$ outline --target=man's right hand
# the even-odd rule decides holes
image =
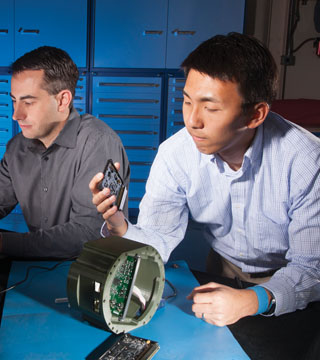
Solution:
[[[103,178],[103,174],[102,172],[95,175],[89,183],[89,187],[92,193],[92,202],[96,207],[98,212],[101,213],[106,223],[108,229],[111,234],[118,236],[122,236],[126,233],[128,226],[124,216],[122,212],[118,210],[117,206],[113,205],[116,199],[114,195],[110,196],[110,188],[105,188],[100,191],[98,187],[99,184]],[[120,163],[114,163],[118,171],[120,167]]]

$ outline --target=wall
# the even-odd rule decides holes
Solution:
[[[280,76],[278,98],[292,99],[299,98],[320,99],[320,57],[315,55],[315,48],[313,48],[313,42],[309,42],[295,53],[295,64],[292,66],[287,66],[287,70],[281,63],[281,56],[285,54],[287,35],[288,17],[290,4],[290,0],[247,0],[247,16],[246,33],[250,34],[256,37],[266,44],[272,53],[278,65]],[[314,21],[314,9],[316,4],[316,0],[299,1],[300,18],[294,36],[294,49],[307,38],[320,37],[320,34],[315,30]]]

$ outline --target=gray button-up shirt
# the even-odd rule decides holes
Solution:
[[[6,152],[0,164],[0,218],[4,217],[11,212],[19,201],[25,219],[29,229],[29,233],[3,233],[3,253],[10,255],[26,257],[70,257],[79,254],[85,242],[100,237],[100,230],[103,220],[92,203],[92,196],[88,186],[91,179],[97,172],[103,171],[106,163],[109,158],[121,164],[120,174],[128,188],[130,172],[128,160],[120,139],[116,133],[103,122],[88,114],[81,116],[73,108],[64,128],[50,147],[46,149],[40,141],[25,138],[21,133],[16,136],[8,143]],[[127,203],[124,211],[127,216]]]

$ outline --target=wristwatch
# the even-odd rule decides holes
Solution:
[[[271,300],[269,304],[268,309],[262,314],[265,315],[273,315],[275,311],[276,304],[276,300],[273,294],[270,291],[271,296]]]

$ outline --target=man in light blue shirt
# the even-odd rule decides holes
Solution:
[[[235,289],[212,282],[194,289],[189,297],[193,300],[192,308],[196,316],[218,326],[231,324],[246,316],[258,314],[277,315],[305,308],[309,302],[320,299],[320,140],[310,133],[269,110],[276,93],[277,72],[275,63],[269,51],[261,44],[251,37],[235,33],[226,36],[218,35],[204,42],[186,58],[182,65],[187,76],[184,92],[183,112],[185,128],[161,144],[146,186],[146,193],[141,203],[137,225],[131,225],[112,204],[115,200],[107,188],[101,192],[96,188],[103,175],[98,173],[90,183],[94,203],[106,221],[103,230],[113,234],[149,244],[157,248],[165,262],[171,252],[184,238],[189,216],[196,221],[206,224],[206,237],[223,264],[220,275],[233,275],[260,285],[247,289]]]

